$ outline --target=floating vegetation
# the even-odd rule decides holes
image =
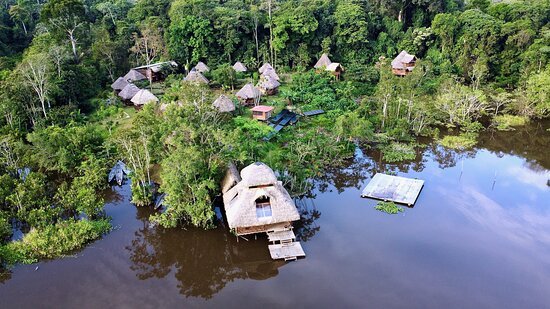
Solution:
[[[522,126],[526,124],[528,122],[528,118],[523,116],[511,115],[499,115],[495,117],[494,116],[493,122],[496,126],[497,130],[502,131],[508,131],[515,130],[514,127]]]
[[[477,141],[477,134],[473,133],[463,133],[457,136],[446,136],[438,142],[445,147],[453,149],[464,149],[471,148],[476,145]]]
[[[384,212],[388,214],[397,214],[404,211],[404,209],[398,206],[393,202],[382,202],[382,201],[378,203],[374,208],[379,211]]]
[[[407,144],[394,142],[390,144],[382,147],[381,149],[383,156],[383,158],[386,162],[391,163],[397,162],[414,160],[416,157],[416,153],[414,148],[414,144]]]

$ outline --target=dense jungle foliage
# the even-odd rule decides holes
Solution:
[[[440,138],[440,128],[453,133],[440,139],[448,147],[472,147],[481,129],[513,130],[515,126],[550,115],[550,0],[516,0],[493,2],[486,0],[225,0],[0,0],[0,221],[0,260],[7,263],[30,262],[40,258],[52,258],[82,246],[108,230],[100,191],[106,187],[108,168],[121,158],[132,170],[133,201],[136,205],[149,206],[157,191],[166,193],[166,210],[151,219],[167,228],[187,223],[206,228],[212,226],[214,198],[219,194],[219,183],[230,160],[241,166],[261,160],[276,170],[289,190],[296,195],[308,190],[308,179],[319,175],[323,168],[351,156],[355,147],[379,145],[388,162],[414,158],[414,136],[426,135]],[[326,114],[301,120],[266,142],[273,129],[251,118],[250,110],[240,105],[233,115],[219,113],[210,105],[219,94],[231,92],[249,81],[258,82],[257,69],[265,62],[272,64],[283,82],[278,95],[262,98],[262,104],[275,106],[277,112],[288,106],[299,112],[322,108]],[[178,69],[161,83],[144,84],[160,97],[159,104],[149,104],[137,112],[121,103],[108,86],[132,67],[167,60],[178,62]],[[403,49],[418,57],[415,69],[404,78],[392,75],[390,62]],[[184,75],[200,60],[213,69],[206,75],[212,82],[209,87],[183,82]],[[323,52],[346,69],[340,79],[311,69]],[[235,73],[230,66],[236,61],[244,62],[251,73]],[[24,233],[22,240],[12,238],[15,229]]]

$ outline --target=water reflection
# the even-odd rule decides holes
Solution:
[[[152,225],[148,222],[149,210],[141,208],[138,212],[138,218],[143,224],[142,228],[135,232],[131,245],[125,248],[129,251],[132,264],[131,268],[139,279],[162,278],[173,272],[175,277],[178,281],[178,289],[182,295],[208,299],[225,287],[227,283],[231,282],[237,279],[249,279],[262,280],[277,276],[278,268],[286,264],[284,262],[271,260],[267,247],[267,240],[263,239],[244,241],[243,238],[239,241],[222,226],[208,231],[190,227],[183,229],[166,229]]]

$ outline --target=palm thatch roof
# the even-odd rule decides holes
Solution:
[[[278,81],[280,79],[278,75],[274,69],[266,69],[262,74],[262,76],[269,76],[274,79]]]
[[[244,168],[241,172],[241,176],[242,180],[226,192],[223,196],[224,203],[228,224],[231,229],[246,227],[262,226],[299,220],[300,216],[292,199],[280,181],[278,181],[273,170],[263,163],[257,162]],[[258,217],[256,201],[260,199],[268,199],[271,210],[271,215]]]
[[[131,69],[124,77],[125,80],[131,83],[133,82],[148,79],[143,74],[134,69]]]
[[[199,83],[203,83],[208,84],[209,82],[209,80],[202,74],[197,70],[193,70],[188,73],[188,74],[184,79],[184,81]]]
[[[260,97],[261,96],[261,92],[255,87],[250,83],[248,83],[240,89],[236,94],[237,97],[243,99],[255,99]]]
[[[263,72],[270,69],[273,70],[275,69],[268,63],[264,63],[259,69],[259,73],[261,74],[265,73]]]
[[[416,60],[416,57],[403,50],[404,51],[401,51],[399,55],[394,58],[391,63],[393,69],[404,69],[408,67],[404,64],[408,64]]]
[[[342,71],[344,71],[344,68],[340,65],[342,64],[338,63],[334,62],[335,63],[332,63],[328,66],[326,67],[326,71],[336,72],[339,68]]]
[[[237,72],[246,72],[248,70],[246,66],[242,63],[238,61],[233,65],[233,69]]]
[[[262,75],[262,77],[259,83],[258,84],[258,88],[265,90],[272,90],[277,88],[281,85],[280,82],[275,79],[269,75]]]
[[[168,61],[164,62],[160,62],[152,64],[140,66],[133,69],[139,70],[140,69],[149,69],[154,72],[157,73],[161,71],[165,67],[172,67],[177,68],[178,66],[178,64],[174,61]]]
[[[319,69],[328,67],[332,62],[326,53],[323,53],[317,62],[314,66],[314,68]]]
[[[140,88],[139,88],[133,84],[129,83],[127,86],[122,89],[118,95],[121,99],[126,100],[131,100],[134,96],[134,95],[140,91]]]
[[[111,88],[114,90],[119,91],[123,89],[129,84],[123,77],[119,77],[116,81],[112,83]]]
[[[210,70],[208,66],[204,63],[202,62],[198,62],[196,66],[195,65],[195,69],[199,72],[202,73],[206,72]]]
[[[212,106],[217,109],[221,112],[231,112],[235,110],[235,105],[233,101],[228,97],[222,94],[212,103]]]
[[[152,102],[158,102],[159,100],[156,96],[149,91],[145,89],[141,89],[132,97],[131,102],[135,104],[133,105],[139,106]]]

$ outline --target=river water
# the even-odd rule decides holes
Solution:
[[[550,123],[536,123],[512,132],[484,132],[476,149],[468,151],[449,151],[430,141],[418,154],[417,160],[403,164],[384,164],[376,151],[357,151],[355,158],[344,167],[329,169],[324,176],[315,180],[315,188],[308,196],[296,201],[303,219],[295,228],[308,257],[289,263],[270,260],[266,237],[237,241],[221,223],[217,229],[207,231],[191,228],[167,230],[150,225],[147,219],[152,210],[131,205],[129,186],[113,187],[107,194],[106,212],[113,218],[114,231],[70,257],[15,268],[0,282],[0,308],[74,308],[213,307],[236,308],[248,307],[417,308],[542,308],[550,305],[550,187],[546,184],[550,176]],[[414,206],[397,215],[388,215],[374,209],[375,201],[359,197],[362,190],[376,171],[424,179],[426,184]]]

